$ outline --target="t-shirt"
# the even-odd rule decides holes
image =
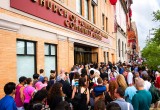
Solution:
[[[132,72],[129,72],[127,78],[127,83],[129,84],[133,84],[133,76]]]
[[[135,86],[129,86],[131,87],[127,87],[125,91],[125,100],[130,103],[132,103],[132,99],[133,97],[136,93],[137,89],[136,90]]]
[[[132,103],[134,110],[149,110],[151,104],[152,98],[151,93],[149,91],[143,90],[139,90],[138,92],[137,90],[137,95],[136,93],[132,99]]]
[[[144,89],[148,91],[150,89],[151,85],[152,84],[148,81],[144,81]]]
[[[24,103],[29,103],[35,90],[35,88],[31,86],[26,86],[24,89],[23,93],[24,93],[25,98]]]
[[[0,110],[17,110],[16,105],[12,96],[7,95],[1,99],[0,102]]]

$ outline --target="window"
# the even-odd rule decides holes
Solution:
[[[108,59],[107,63],[109,60],[109,52],[107,52],[107,61]]]
[[[76,10],[78,14],[82,15],[82,0],[76,0]]]
[[[50,75],[50,70],[56,70],[56,46],[52,44],[44,44],[45,48],[45,72],[47,77],[51,76]]]
[[[36,73],[36,51],[35,42],[23,40],[17,40],[17,71],[18,79],[20,78],[18,77],[24,76],[32,78],[33,74]]]
[[[95,6],[92,2],[91,7],[91,22],[94,23],[95,23]]]
[[[124,57],[124,43],[122,41],[122,57]]]
[[[108,18],[106,16],[106,32],[108,32]]]
[[[104,21],[105,17],[103,13],[102,15],[102,28],[104,31]]]
[[[120,56],[121,51],[120,48],[120,38],[118,41],[118,48],[119,58]]]
[[[85,8],[84,6],[85,10],[85,18],[88,19],[89,19],[89,3],[88,2],[90,1],[86,0],[85,1],[85,6],[84,4]]]

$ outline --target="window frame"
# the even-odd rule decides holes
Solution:
[[[44,52],[45,50],[45,45],[49,45],[49,49],[50,49],[49,51],[50,55],[45,55],[45,52],[44,55],[45,56],[55,57],[55,64],[56,74],[58,72],[57,67],[58,64],[57,59],[57,45],[55,44],[48,43],[44,43]],[[55,55],[51,55],[51,50],[51,46],[55,46]]]
[[[16,44],[17,46],[17,41],[23,41],[24,43],[24,54],[17,54],[17,50],[16,53],[16,55],[19,56],[34,56],[34,66],[35,70],[34,68],[34,73],[37,73],[37,53],[36,48],[37,50],[36,43],[38,42],[35,41],[23,39],[16,39]],[[34,45],[34,54],[27,54],[27,42],[32,42]],[[17,48],[17,47],[16,46],[16,48]]]

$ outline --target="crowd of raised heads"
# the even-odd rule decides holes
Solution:
[[[144,66],[134,63],[127,64],[125,63],[112,64],[110,61],[108,64],[102,63],[100,65],[91,63],[84,65],[75,65],[72,67],[70,72],[66,72],[63,67],[57,75],[56,70],[51,70],[49,78],[44,75],[45,71],[42,69],[40,69],[39,73],[33,75],[33,78],[27,78],[24,76],[19,77],[19,84],[16,85],[14,82],[8,82],[4,87],[4,91],[6,95],[0,100],[0,110],[147,110],[156,109],[160,107],[159,101],[160,99],[160,75],[158,71],[148,70],[146,66]]]

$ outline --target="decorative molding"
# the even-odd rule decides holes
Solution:
[[[2,29],[16,32],[20,29],[21,25],[16,23],[12,22],[6,20],[0,19],[0,29]]]
[[[67,36],[65,36],[57,34],[57,39],[60,41],[67,41]]]

